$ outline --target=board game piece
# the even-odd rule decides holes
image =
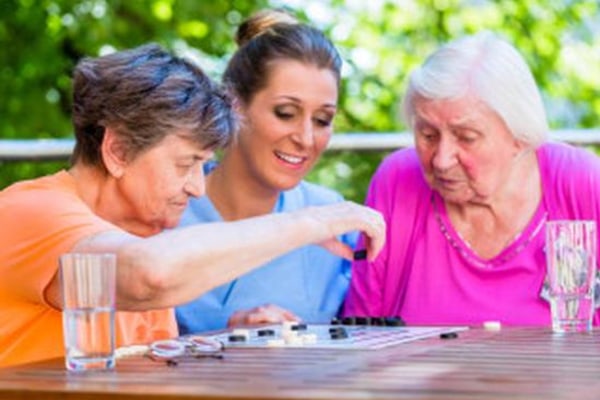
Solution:
[[[226,348],[266,348],[270,347],[339,349],[344,350],[376,350],[391,346],[427,338],[439,338],[443,335],[451,337],[458,332],[469,329],[463,326],[431,327],[403,326],[375,326],[306,324],[306,329],[298,331],[291,330],[291,324],[274,324],[248,330],[248,336],[246,340],[230,341],[231,332],[227,331],[205,336],[209,339],[223,343]],[[265,330],[272,331],[271,335],[264,335]]]

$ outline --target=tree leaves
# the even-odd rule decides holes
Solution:
[[[349,1],[335,0],[281,1],[271,0],[272,4],[295,9],[299,16],[325,30],[338,46],[345,60],[339,110],[335,123],[337,133],[350,132],[399,131],[406,129],[397,112],[407,74],[432,51],[447,40],[483,29],[493,30],[509,39],[522,51],[542,89],[552,128],[598,127],[600,73],[600,6],[597,0],[503,0],[411,0]],[[235,48],[233,37],[237,24],[251,13],[268,5],[268,0],[235,0],[214,2],[191,0],[2,0],[0,8],[0,138],[19,138],[70,137],[70,77],[73,66],[83,55],[96,55],[111,49],[122,49],[153,41],[194,56],[213,78],[220,76],[228,57]],[[371,175],[384,154],[346,152],[325,155],[309,179],[334,187],[351,199],[361,202]],[[6,163],[0,166],[0,189],[16,180],[53,172],[65,163]]]

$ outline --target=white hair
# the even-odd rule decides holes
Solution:
[[[547,140],[548,126],[546,114],[538,87],[528,66],[524,59],[512,45],[490,32],[485,31],[453,41],[440,48],[429,56],[423,64],[411,73],[406,93],[403,100],[403,110],[405,119],[410,128],[414,128],[414,110],[413,103],[416,96],[434,100],[457,99],[470,93],[476,96],[501,117],[512,134],[516,139],[535,147]]]

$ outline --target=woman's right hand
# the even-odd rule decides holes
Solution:
[[[324,239],[316,242],[333,253],[349,260],[353,260],[353,249],[337,239],[339,235],[352,231],[361,231],[365,236],[365,240],[367,255],[367,259],[371,261],[375,258],[384,246],[386,237],[386,224],[382,215],[377,211],[371,208],[350,201],[346,201],[329,205],[309,208],[300,211],[315,219],[320,225],[323,230]]]

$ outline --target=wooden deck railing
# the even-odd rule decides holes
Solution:
[[[74,139],[30,139],[16,140],[0,139],[0,161],[31,161],[66,160],[71,153],[74,143]],[[358,151],[390,151],[398,148],[410,146],[413,142],[412,135],[406,132],[383,132],[381,133],[339,133],[332,136],[328,151],[343,151],[347,150]],[[600,145],[600,129],[574,129],[570,130],[556,130],[551,132],[551,139],[582,146],[591,145]]]

